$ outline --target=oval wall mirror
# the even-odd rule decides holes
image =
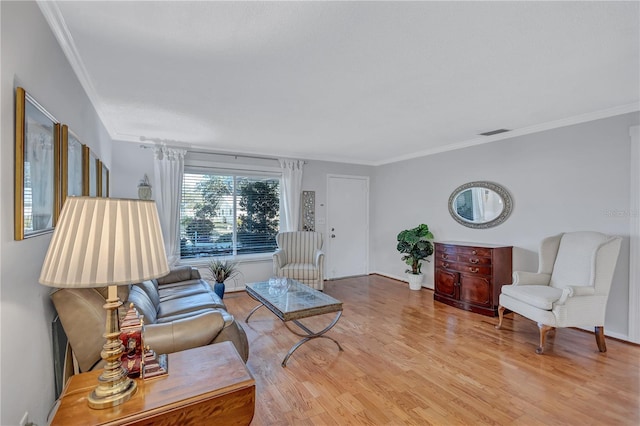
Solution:
[[[484,181],[477,181],[462,185],[455,189],[449,198],[448,206],[451,216],[459,223],[470,228],[481,229],[493,227],[498,225],[506,220],[510,214],[512,209],[512,200],[509,194],[505,188],[495,183]]]

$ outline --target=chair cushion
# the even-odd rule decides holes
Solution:
[[[201,279],[191,280],[180,283],[182,285],[172,284],[164,285],[159,288],[159,297],[161,302],[167,300],[198,294],[205,293],[212,291],[210,284],[206,281]]]
[[[222,309],[204,308],[201,309],[197,309],[192,311],[183,312],[168,316],[159,318],[156,324],[161,324],[168,323],[179,320],[199,315],[203,313],[217,311],[222,312]]]
[[[212,291],[206,293],[194,294],[189,296],[166,300],[163,300],[159,307],[157,318],[159,320],[168,317],[178,315],[183,313],[195,311],[207,308],[214,309],[225,309],[225,306],[217,295]]]
[[[298,280],[303,279],[318,279],[318,270],[313,264],[305,263],[290,263],[281,268],[281,270],[284,274],[284,276],[294,279]]]
[[[593,286],[595,278],[595,258],[598,248],[609,238],[603,234],[595,232],[573,232],[564,234],[561,239],[550,282],[551,287],[562,288],[569,286]]]
[[[524,303],[525,303],[540,309],[549,310],[553,309],[553,303],[559,300],[562,295],[562,289],[560,289],[548,286],[530,285],[520,285],[516,286],[512,285],[503,285],[501,291],[505,294]]]

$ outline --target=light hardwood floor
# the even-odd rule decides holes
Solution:
[[[250,346],[249,368],[256,380],[256,409],[252,425],[333,425],[361,424],[384,425],[411,424],[509,424],[532,425],[570,424],[640,425],[640,346],[607,338],[608,353],[598,353],[593,333],[572,329],[560,329],[548,339],[545,355],[535,355],[538,338],[537,325],[523,317],[507,314],[502,331],[493,329],[498,319],[466,312],[434,301],[431,290],[410,291],[405,283],[373,275],[325,282],[325,292],[343,301],[344,313],[338,324],[328,333],[342,344],[345,352],[339,352],[335,344],[327,339],[315,339],[296,350],[285,369],[279,365],[288,350],[298,339],[265,307],[254,313],[248,325],[243,321],[256,302],[243,292],[225,294],[225,304],[247,332]],[[303,322],[317,328],[331,319],[330,315]]]

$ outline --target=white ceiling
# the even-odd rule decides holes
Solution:
[[[113,139],[134,142],[154,140],[216,151],[350,162],[375,165],[498,139],[506,136],[478,137],[479,133],[500,128],[512,129],[511,136],[640,109],[639,60],[640,21],[639,2],[192,2],[181,1],[107,2],[56,1],[38,3]]]

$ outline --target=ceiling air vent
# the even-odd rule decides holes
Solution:
[[[487,132],[481,133],[478,135],[485,136],[490,136],[502,133],[508,132],[511,130],[507,129],[498,129],[496,130],[489,131]]]

